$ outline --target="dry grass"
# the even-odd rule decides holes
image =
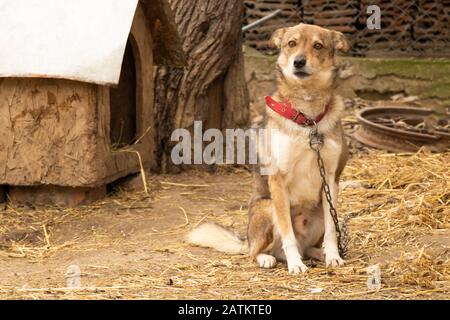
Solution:
[[[43,208],[39,212],[39,219],[32,211],[8,209],[0,214],[3,222],[0,226],[0,258],[10,261],[24,260],[36,263],[45,263],[61,253],[106,250],[144,245],[140,238],[127,239],[99,231],[90,236],[90,241],[85,242],[78,238],[53,241],[51,232],[70,217],[70,223],[81,221],[103,210],[114,210],[139,223],[139,218],[151,211],[153,204],[172,199],[166,192],[172,191],[186,202],[173,203],[175,211],[165,226],[147,230],[145,245],[151,248],[151,258],[143,262],[135,257],[130,266],[119,262],[95,265],[82,265],[84,287],[74,290],[63,287],[60,282],[50,282],[45,286],[37,282],[32,286],[21,287],[7,283],[0,283],[0,297],[37,299],[48,298],[110,299],[115,298],[141,299],[148,298],[177,299],[181,298],[232,299],[337,299],[370,298],[378,299],[447,298],[450,290],[449,246],[449,205],[450,153],[436,154],[421,152],[413,155],[384,153],[373,151],[366,155],[354,155],[345,170],[338,210],[341,217],[369,206],[373,208],[350,220],[349,227],[351,237],[346,267],[328,271],[321,262],[308,261],[309,271],[301,276],[288,275],[285,264],[271,270],[262,270],[246,257],[221,255],[208,249],[193,248],[182,241],[183,234],[203,221],[214,221],[244,232],[246,220],[245,204],[251,191],[251,182],[247,171],[240,169],[220,169],[215,175],[201,174],[190,181],[161,178],[159,182],[152,182],[149,186],[159,185],[159,191],[153,191],[154,201],[144,193],[123,193],[89,207],[74,209]],[[366,285],[367,267],[379,263],[382,273],[382,290],[369,290]],[[213,190],[214,185],[227,177],[235,182],[226,190]],[[244,186],[245,192],[229,192],[236,187],[236,180]],[[218,208],[226,205],[233,207],[224,214]],[[197,213],[193,213],[197,206],[202,206]],[[207,209],[218,212],[211,215]],[[56,273],[65,273],[61,267]]]

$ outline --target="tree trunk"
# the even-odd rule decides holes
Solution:
[[[156,158],[159,165],[156,169],[160,171],[168,171],[170,167],[170,152],[174,143],[169,141],[172,131],[177,128],[192,128],[194,120],[203,120],[203,129],[216,128],[221,129],[247,126],[248,118],[248,95],[244,75],[244,71],[242,47],[242,36],[243,0],[170,0],[178,29],[183,39],[183,48],[187,56],[188,61],[187,66],[183,69],[171,67],[157,67],[155,74],[155,105],[157,132],[157,150]]]

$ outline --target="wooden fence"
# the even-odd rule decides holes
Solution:
[[[251,46],[267,53],[273,53],[274,49],[270,48],[269,43],[270,36],[277,28],[294,25],[301,22],[318,25],[344,32],[350,41],[353,55],[358,56],[390,55],[405,56],[450,56],[450,0],[245,0],[246,12],[245,23],[251,23],[277,9],[282,9],[282,15],[246,33],[246,42]],[[369,5],[378,5],[381,10],[381,29],[369,30],[366,23],[370,13],[366,12]]]

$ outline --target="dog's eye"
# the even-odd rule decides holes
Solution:
[[[296,46],[296,42],[292,40],[288,42],[288,46],[292,48]]]
[[[314,45],[314,49],[319,50],[323,48],[323,45],[320,43],[315,43]]]

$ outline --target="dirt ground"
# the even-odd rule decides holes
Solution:
[[[247,201],[252,193],[252,177],[245,168],[219,168],[214,172],[189,171],[181,174],[152,176],[149,182],[151,197],[143,192],[127,193],[121,192],[91,206],[73,209],[44,208],[22,209],[5,208],[0,211],[0,298],[9,299],[214,299],[447,299],[450,288],[449,251],[450,241],[449,216],[448,166],[450,154],[431,155],[427,154],[393,156],[377,152],[353,157],[345,171],[343,189],[338,208],[342,215],[375,203],[377,208],[353,218],[349,224],[351,239],[346,266],[338,269],[326,269],[322,263],[310,260],[306,262],[311,268],[303,275],[289,275],[285,264],[279,264],[272,270],[259,269],[247,256],[228,256],[209,249],[193,247],[183,241],[186,232],[203,221],[214,221],[245,235]],[[369,290],[367,286],[367,266],[380,264],[382,283],[381,290]],[[81,289],[66,289],[66,269],[74,263],[81,268]],[[411,176],[412,163],[416,172]]]

